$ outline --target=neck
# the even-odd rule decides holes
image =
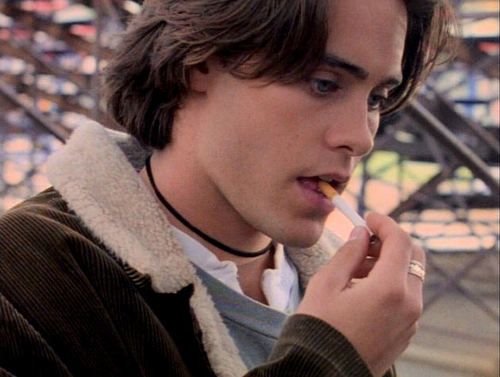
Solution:
[[[157,191],[156,195],[161,202],[168,198],[168,205],[161,204],[169,221],[173,225],[195,238],[210,250],[221,260],[231,260],[238,265],[256,264],[257,260],[267,260],[264,255],[258,255],[258,252],[269,245],[270,239],[247,224],[242,219],[219,193],[208,183],[203,181],[201,174],[188,174],[191,170],[176,163],[172,153],[167,150],[159,152],[155,152],[151,159],[151,171],[154,179],[153,183]],[[256,257],[240,257],[220,246],[218,242],[226,245],[233,249],[244,250],[246,254],[255,252]],[[148,187],[155,193],[145,168],[140,175]],[[185,166],[189,158],[183,158],[181,164]],[[176,174],[171,174],[174,169]],[[175,169],[170,168],[175,165]]]
[[[248,262],[244,265],[238,265],[238,279],[241,288],[245,295],[264,304],[268,304],[267,300],[262,289],[262,274],[267,269],[274,268],[274,253],[269,253],[261,257],[258,257],[256,261],[252,262]]]

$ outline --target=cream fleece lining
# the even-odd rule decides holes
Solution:
[[[225,377],[242,376],[246,369],[230,336],[205,288],[196,274],[194,268],[185,255],[160,207],[145,186],[135,169],[143,165],[146,153],[132,137],[106,129],[97,123],[90,121],[74,131],[66,146],[52,156],[48,164],[48,174],[49,180],[89,229],[115,254],[141,273],[151,276],[153,287],[156,291],[174,293],[189,284],[194,284],[195,289],[190,303],[204,334],[203,339],[205,348],[213,369],[218,376]],[[317,244],[308,249],[288,249],[289,255],[298,269],[303,285],[329,259],[340,244],[339,238],[326,233]]]

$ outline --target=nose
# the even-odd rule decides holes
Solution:
[[[360,104],[346,104],[339,110],[339,106],[331,113],[329,125],[325,134],[325,140],[329,148],[334,149],[343,149],[351,157],[360,157],[369,153],[373,149],[375,132],[378,126],[379,120],[379,116],[378,112],[372,112],[368,110],[366,99]]]

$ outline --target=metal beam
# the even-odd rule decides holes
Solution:
[[[484,162],[466,145],[460,140],[442,123],[416,100],[413,100],[407,108],[406,111],[419,125],[423,129],[437,139],[439,143],[449,150],[454,156],[460,162],[471,170],[473,175],[484,182],[494,196],[500,197],[500,182],[490,173],[488,165]]]
[[[70,135],[70,131],[63,127],[52,122],[41,113],[37,109],[26,106],[18,97],[17,93],[8,85],[1,80],[0,81],[0,95],[2,95],[14,105],[23,109],[29,117],[35,121],[35,123],[42,127],[61,141],[65,142]]]

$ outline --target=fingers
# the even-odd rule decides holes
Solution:
[[[381,243],[377,236],[372,235],[369,240],[369,244],[368,249],[367,256],[364,261],[361,262],[358,268],[355,272],[353,276],[354,278],[359,279],[366,277],[369,273],[375,264],[380,253]]]
[[[332,286],[341,290],[345,288],[354,276],[356,272],[367,256],[369,237],[368,231],[363,227],[355,227],[351,233],[349,240],[342,246],[332,259],[325,269],[330,279],[330,283]]]
[[[366,257],[364,261],[362,261],[353,275],[353,278],[360,279],[365,278],[370,272],[375,264],[377,260],[377,259],[374,258],[370,256]]]
[[[413,305],[415,305],[413,309],[419,317],[423,309],[423,279],[411,273],[408,273],[408,281],[407,285],[410,297],[414,301]],[[425,274],[425,252],[421,247],[414,245],[411,260],[420,263],[423,268]]]
[[[407,278],[408,267],[412,252],[413,246],[410,238],[407,233],[403,231],[395,221],[388,217],[375,213],[370,213],[367,217],[367,222],[369,227],[380,240],[381,246],[378,261],[374,267],[370,275],[376,277],[389,283],[405,282]]]
[[[405,316],[409,322],[411,324],[407,330],[409,337],[413,336],[416,332],[419,320],[423,311],[423,279],[420,275],[420,266],[425,272],[425,253],[423,249],[417,245],[413,245],[411,253],[411,260],[408,264],[407,284],[406,295]],[[416,262],[418,267],[416,274],[410,272],[410,263]]]
[[[377,259],[380,254],[381,243],[379,238],[377,236],[373,235],[370,238],[369,246],[368,255]]]

